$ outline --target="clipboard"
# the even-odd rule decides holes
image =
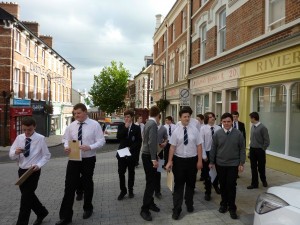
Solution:
[[[79,149],[80,143],[78,140],[71,140],[73,141],[69,141],[69,147],[71,150],[71,152],[69,154],[69,160],[80,161],[82,161],[82,157],[80,147]]]
[[[25,182],[28,178],[34,171],[33,172],[33,167],[30,167],[17,181],[15,184],[15,185],[19,185],[19,186]]]
[[[174,176],[172,171],[170,170],[171,171],[167,171],[167,185],[171,192],[173,192],[174,184]]]

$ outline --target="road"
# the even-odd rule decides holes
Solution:
[[[63,150],[63,146],[61,143],[60,145],[51,147],[49,147],[49,151],[51,152],[51,158],[55,158],[64,157],[66,156]],[[102,149],[101,147],[101,152],[108,152],[113,151],[117,149],[119,144],[116,142],[107,142],[105,146]],[[0,163],[16,162],[10,159],[8,155],[8,152],[2,151],[0,153]]]

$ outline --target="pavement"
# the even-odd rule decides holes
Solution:
[[[74,201],[73,211],[74,209],[73,222],[74,225],[112,225],[116,224],[121,225],[141,225],[160,224],[169,225],[183,224],[192,225],[196,224],[209,225],[248,225],[253,224],[253,215],[256,199],[259,194],[268,190],[261,185],[260,189],[249,190],[246,188],[250,183],[251,174],[249,162],[246,163],[245,170],[237,181],[237,194],[236,203],[238,208],[237,212],[239,216],[239,220],[232,220],[228,212],[224,214],[218,212],[220,197],[212,190],[212,200],[208,202],[204,200],[204,187],[203,182],[197,181],[194,198],[194,203],[195,211],[192,213],[188,213],[184,205],[179,221],[175,221],[171,218],[172,212],[172,194],[166,184],[166,172],[162,173],[161,187],[162,199],[155,199],[155,202],[161,210],[159,213],[151,212],[153,217],[153,222],[145,222],[139,215],[145,186],[145,174],[141,165],[136,170],[135,184],[134,188],[135,198],[129,199],[127,195],[121,202],[116,199],[120,192],[119,187],[117,168],[117,160],[115,157],[115,152],[112,148],[112,151],[101,153],[100,149],[97,154],[97,160],[94,175],[94,195],[93,199],[94,209],[94,213],[90,219],[82,220],[83,208],[83,201]],[[43,225],[54,225],[59,218],[58,214],[64,191],[64,183],[67,160],[66,156],[61,158],[53,158],[43,167],[36,194],[49,211],[49,215],[44,220]],[[20,201],[20,192],[14,184],[17,179],[17,165],[14,163],[0,163],[0,175],[1,179],[0,186],[0,225],[11,225],[16,224]],[[275,186],[297,181],[299,181],[299,177],[294,176],[270,169],[267,169],[266,173],[269,186]],[[51,137],[47,139],[48,146],[55,146],[60,144],[61,137]],[[30,220],[31,225],[36,218],[36,215],[32,212]]]

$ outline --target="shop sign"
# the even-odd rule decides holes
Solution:
[[[231,80],[238,79],[240,76],[240,67],[236,66],[238,67],[235,67],[217,72],[212,74],[199,77],[196,78],[191,80],[191,89],[196,88],[202,87],[206,86],[220,83]]]
[[[23,116],[31,116],[32,114],[32,108],[30,107],[21,107],[19,108],[10,108],[10,114],[12,117]]]
[[[33,112],[44,112],[44,110],[45,102],[41,102],[36,101],[34,102],[33,103],[32,101],[31,106],[33,110]]]
[[[31,102],[31,100],[27,99],[18,99],[14,98],[13,101],[13,105],[16,106],[30,106]]]

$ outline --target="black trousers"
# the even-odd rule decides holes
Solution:
[[[167,144],[163,151],[164,153],[163,152],[165,163],[164,161],[164,166],[166,166],[168,162],[169,152],[170,146],[171,146],[168,142]]]
[[[141,148],[140,146],[138,149],[137,147],[137,151],[135,155],[134,154],[135,162],[135,166],[138,166],[139,165],[139,161]]]
[[[80,175],[82,175],[82,182],[84,194],[84,202],[83,207],[84,211],[93,210],[92,200],[94,191],[94,187],[93,176],[95,166],[96,158],[95,156],[87,158],[83,158],[82,161],[75,161],[69,160],[67,167],[65,181],[65,188],[64,195],[60,209],[59,213],[60,219],[71,219],[73,215],[73,207],[75,192],[78,185],[80,181]]]
[[[83,186],[82,181],[83,183],[82,178],[82,176],[80,176],[80,180],[77,187],[76,192],[77,195],[82,195],[83,193]]]
[[[228,207],[229,211],[236,211],[235,198],[236,200],[236,187],[237,183],[236,183],[238,172],[238,166],[219,166],[217,165],[216,167],[219,178],[220,187],[221,195],[221,200],[220,205]]]
[[[31,174],[31,175],[24,183],[19,186],[21,193],[20,209],[18,217],[17,225],[28,225],[29,220],[31,212],[32,209],[36,215],[41,217],[45,215],[47,212],[46,208],[42,205],[35,193],[36,188],[37,188],[41,170],[39,170],[35,172]],[[21,177],[27,170],[28,169],[23,169],[19,168],[18,173],[19,177]]]
[[[251,170],[252,178],[251,185],[256,186],[258,186],[258,171],[262,182],[265,182],[266,180],[265,168],[266,162],[266,153],[263,149],[259,148],[254,148],[250,147],[250,156]]]
[[[185,158],[181,158],[174,155],[173,158],[173,166],[172,170],[174,175],[174,180],[175,186],[174,184],[173,203],[173,207],[174,205],[173,211],[177,213],[180,213],[182,209],[181,208],[183,202],[183,198],[184,190],[185,188],[185,193],[184,197],[185,199],[185,203],[188,207],[193,206],[193,198],[197,172],[197,165],[198,157]]]
[[[118,157],[118,172],[119,176],[120,190],[126,192],[127,192],[127,190],[125,182],[125,174],[128,167],[128,187],[129,191],[133,191],[133,189],[135,178],[135,172],[136,158],[133,156],[130,156],[126,157]]]
[[[205,190],[205,194],[210,195],[211,195],[211,191],[212,187],[211,179],[209,175],[209,170],[210,172],[209,165],[210,162],[209,159],[210,152],[208,151],[206,151],[206,153],[208,160],[206,161],[203,160],[202,176],[204,179]],[[218,186],[219,181],[218,178],[218,174],[213,182],[213,186]]]
[[[142,211],[148,212],[150,208],[151,205],[154,204],[154,200],[153,196],[155,188],[155,177],[157,173],[157,169],[155,168],[153,168],[153,164],[151,158],[151,156],[146,154],[142,154],[143,167],[144,167],[146,181],[146,185],[143,198],[143,204],[141,208],[141,212]]]

